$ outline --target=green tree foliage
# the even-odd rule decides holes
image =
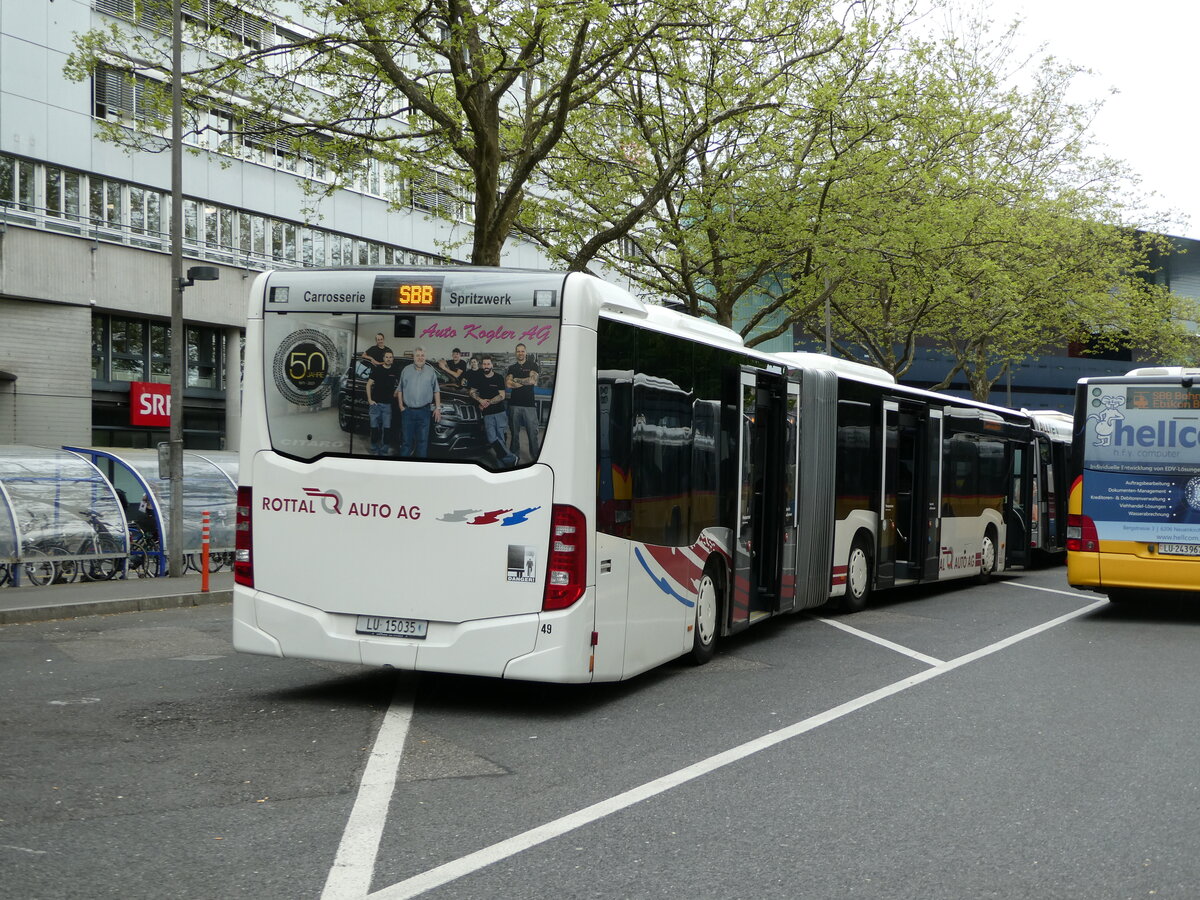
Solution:
[[[636,63],[651,42],[687,46],[703,41],[710,25],[704,4],[685,0],[487,0],[473,3],[456,0],[306,0],[298,4],[261,4],[263,11],[299,6],[317,27],[315,35],[279,33],[260,45],[247,46],[243,30],[230,26],[241,13],[232,3],[184,0],[188,51],[185,80],[191,132],[261,141],[272,137],[286,142],[327,177],[322,186],[331,191],[359,174],[369,159],[392,162],[406,184],[419,186],[435,172],[449,178],[473,204],[470,262],[496,265],[527,195],[547,157],[588,106],[606,93],[618,76]],[[169,125],[164,77],[170,70],[168,0],[130,0],[131,18],[147,26],[135,31],[117,26],[80,35],[67,70],[82,80],[107,65],[127,68],[133,79],[150,74],[138,130],[110,123],[109,137],[146,146]]]
[[[841,59],[852,33],[826,0],[748,0],[735,4],[713,3],[707,14],[712,23],[705,41],[687,45],[667,40],[650,41],[637,61],[618,77],[555,151],[543,193],[530,201],[518,229],[572,269],[584,269],[599,261],[624,273],[652,297],[674,296],[694,309],[728,323],[732,308],[719,297],[740,298],[791,258],[791,246],[764,244],[761,237],[783,235],[779,220],[798,200],[790,183],[803,169],[790,163],[789,98],[803,94],[803,82]]]
[[[866,358],[901,377],[922,347],[945,351],[955,360],[942,385],[961,372],[981,400],[1003,372],[1027,356],[1075,341],[1099,345],[1118,342],[1175,356],[1186,344],[1180,318],[1195,318],[1190,306],[1155,284],[1147,261],[1168,249],[1162,239],[1138,230],[1154,224],[1139,220],[1122,186],[1133,181],[1121,164],[1089,153],[1086,134],[1095,106],[1068,103],[1067,96],[1077,70],[1047,58],[1021,88],[1013,85],[1010,30],[993,42],[984,27],[975,24],[963,39],[908,43],[889,80],[895,88],[883,103],[850,114],[877,118],[886,137],[846,159],[853,174],[831,179],[826,231],[815,268],[829,291],[833,342],[844,354]],[[813,337],[823,337],[827,326],[821,305],[797,306],[797,319]]]

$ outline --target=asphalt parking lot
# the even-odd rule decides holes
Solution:
[[[766,624],[730,641],[701,669],[678,662],[619,685],[544,686],[240,656],[228,647],[229,607],[210,605],[6,626],[0,630],[4,749],[0,773],[0,897],[409,897],[1015,897],[1193,897],[1200,894],[1195,726],[1198,719],[1194,648],[1200,612],[1183,603],[1127,611],[1067,587],[1060,568],[891,597],[861,613],[845,617],[799,616]]]

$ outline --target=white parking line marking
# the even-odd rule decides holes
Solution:
[[[1081,591],[1072,591],[1057,589],[1025,584],[1013,581],[1005,585],[1008,586],[1064,595],[1080,599],[1088,599],[1095,596],[1094,594]]]
[[[944,661],[921,653],[865,631],[858,629],[836,620],[813,616],[816,620],[858,637],[905,655],[931,666],[944,665]]]
[[[831,709],[755,739],[632,789],[382,889],[369,896],[383,900],[404,900],[471,874],[495,863],[580,828],[700,777],[836,720],[910,688],[961,667],[1086,614],[1108,602],[1101,600],[997,642],[866,694]]]
[[[370,888],[379,846],[413,712],[412,697],[402,697],[398,690],[386,712],[363,774],[357,797],[321,896],[322,900],[341,900],[366,897]]]

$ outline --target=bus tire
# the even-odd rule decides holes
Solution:
[[[996,569],[997,559],[997,546],[996,533],[990,524],[985,531],[981,545],[981,570],[977,577],[977,583],[984,584],[989,582]]]
[[[723,576],[722,565],[711,561],[705,568],[697,590],[695,617],[693,627],[693,645],[689,655],[690,660],[696,665],[703,665],[714,657],[724,600]]]
[[[847,560],[846,586],[845,593],[837,607],[840,612],[858,612],[863,610],[869,602],[873,580],[873,562],[870,543],[863,533],[858,533],[854,539]]]

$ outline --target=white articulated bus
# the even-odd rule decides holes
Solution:
[[[803,390],[801,498],[804,508],[800,518],[809,526],[830,528],[830,538],[814,538],[831,546],[829,599],[843,611],[860,610],[875,590],[969,577],[985,580],[1005,567],[1030,563],[1029,521],[1024,511],[1031,508],[1034,458],[1030,420],[1025,414],[959,397],[899,385],[884,370],[807,353],[781,353],[776,356],[798,371]]]
[[[708,660],[718,638],[775,615],[824,604],[859,573],[858,604],[871,589],[986,572],[1003,565],[1014,447],[1028,440],[1028,422],[1018,414],[840,373],[826,359],[792,360],[753,351],[731,330],[639,301],[621,289],[586,274],[447,267],[281,271],[259,275],[252,289],[246,347],[233,638],[239,651],[532,680],[575,682],[624,679],[681,655]],[[943,446],[953,462],[940,466]]]

